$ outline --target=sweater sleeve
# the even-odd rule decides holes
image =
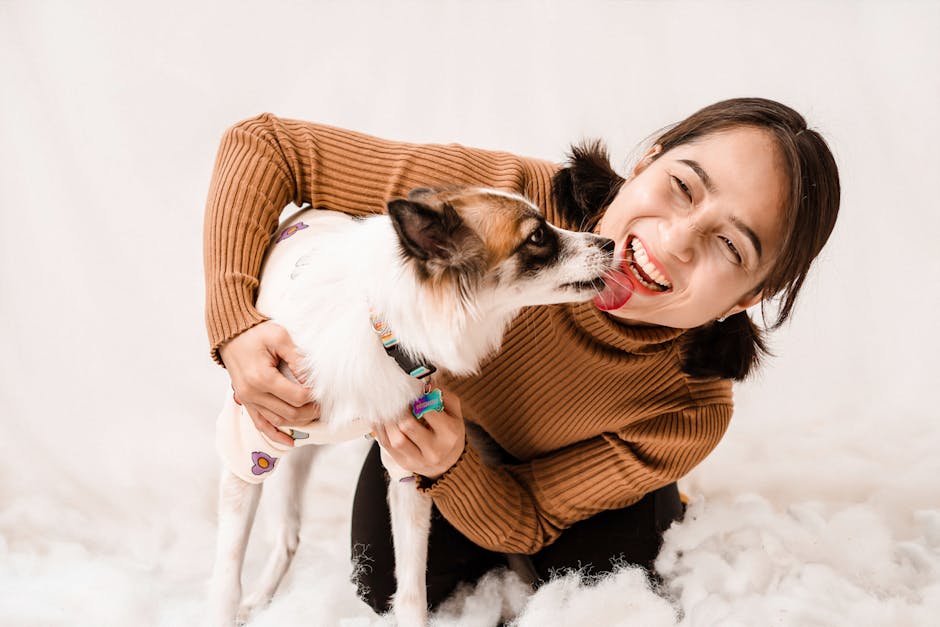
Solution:
[[[556,167],[548,162],[457,145],[413,144],[383,140],[368,135],[317,124],[280,118],[266,113],[233,125],[224,134],[218,151],[206,205],[204,229],[204,256],[206,291],[206,323],[213,360],[221,364],[217,349],[227,340],[266,319],[254,306],[262,260],[284,206],[291,203],[359,215],[383,212],[387,201],[420,186],[461,185],[483,186],[521,193],[544,209],[548,220],[555,221],[550,202],[551,179]]]
[[[715,404],[663,415],[630,426],[616,433],[607,433],[569,446],[524,464],[496,467],[487,467],[470,444],[456,464],[435,482],[427,486],[423,480],[418,488],[430,494],[441,513],[466,536],[484,548],[503,552],[531,554],[552,543],[564,529],[601,511],[626,507],[636,502],[649,492],[675,481],[686,474],[712,451],[725,432],[732,413],[731,405]]]

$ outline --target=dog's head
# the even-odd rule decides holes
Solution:
[[[534,205],[519,195],[489,189],[471,188],[436,190],[423,188],[411,191],[407,199],[394,199],[388,203],[388,212],[400,240],[402,255],[412,264],[420,281],[444,292],[457,294],[467,305],[487,294],[496,297],[504,306],[513,307],[588,300],[603,289],[602,277],[613,268],[614,241],[593,234],[568,231],[549,224]]]

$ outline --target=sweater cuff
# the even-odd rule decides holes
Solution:
[[[270,319],[258,311],[254,305],[254,297],[258,284],[258,279],[242,273],[232,273],[225,278],[208,286],[207,298],[208,302],[206,321],[209,333],[211,357],[215,362],[225,367],[218,350],[226,342],[252,327]]]
[[[431,496],[435,501],[448,499],[465,492],[471,486],[479,486],[481,482],[480,477],[486,468],[474,447],[466,440],[464,451],[455,463],[442,475],[436,479],[431,479],[419,475],[416,487],[420,491]]]

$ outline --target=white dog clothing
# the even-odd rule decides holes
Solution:
[[[229,393],[217,420],[216,431],[216,446],[226,468],[241,479],[252,484],[261,483],[276,471],[280,459],[293,448],[272,441],[256,428],[246,409],[234,401],[233,395]],[[305,266],[306,245],[317,229],[308,229],[308,225],[303,221],[305,213],[301,211],[294,215],[272,238],[274,243],[265,265],[279,269],[275,274],[265,274],[266,287],[269,294],[281,292],[293,277],[293,270]],[[295,446],[336,443],[364,436],[370,433],[371,427],[363,420],[355,420],[337,428],[317,421],[301,429],[285,427],[279,429],[294,439]],[[394,347],[397,342],[386,329],[376,327],[387,352],[407,371],[416,365],[411,363],[406,369]],[[394,480],[411,477],[411,473],[401,468],[382,450],[383,462]],[[420,397],[415,403],[426,406],[413,409],[422,412],[428,409],[443,409],[439,393],[435,401],[433,395]],[[329,217],[347,222],[349,217]],[[413,377],[423,373],[411,372]],[[373,325],[382,323],[373,319]]]
[[[246,409],[234,402],[233,396],[229,394],[217,419],[216,432],[216,446],[224,464],[232,473],[248,483],[261,483],[275,471],[282,456],[293,448],[276,443],[257,430]],[[270,258],[278,257],[278,263],[272,264],[271,259],[265,264],[275,268],[286,268],[282,273],[265,279],[274,286],[268,288],[275,292],[291,280],[290,271],[302,264],[305,246],[313,231],[302,219],[304,213],[298,212],[274,235]],[[284,427],[282,431],[293,438],[296,446],[312,444],[325,444],[349,440],[369,433],[369,428],[363,421],[357,421],[338,429],[332,429],[317,422],[303,430]]]
[[[216,433],[216,446],[224,464],[232,473],[248,483],[261,483],[276,470],[280,458],[292,449],[273,441],[256,429],[246,409],[234,402],[230,394],[217,418]],[[357,421],[341,429],[331,429],[317,423],[303,429],[280,428],[282,431],[293,438],[296,446],[333,443],[345,441],[368,434],[371,428],[363,421]]]

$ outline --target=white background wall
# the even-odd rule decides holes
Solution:
[[[719,449],[684,484],[689,491],[717,500],[752,491],[780,507],[804,501],[867,503],[888,521],[896,539],[916,532],[912,510],[940,508],[940,412],[931,393],[937,385],[940,205],[940,2],[629,2],[623,1],[495,2],[16,2],[0,1],[0,475],[0,547],[52,578],[40,557],[52,544],[164,564],[181,599],[197,603],[196,584],[208,571],[215,474],[212,427],[218,401],[227,388],[225,372],[210,362],[203,324],[202,215],[218,139],[227,125],[263,111],[338,125],[393,139],[460,143],[561,160],[570,142],[601,135],[624,167],[634,147],[657,129],[719,99],[752,94],[777,99],[798,109],[828,138],[840,166],[844,197],[839,221],[792,321],[772,339],[775,357],[755,380],[739,387],[737,418]],[[360,452],[355,448],[343,467],[353,477]],[[16,583],[22,572],[5,572]]]

